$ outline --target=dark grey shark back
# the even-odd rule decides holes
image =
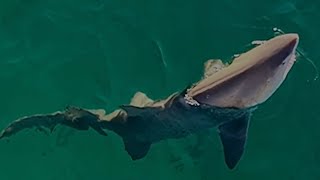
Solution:
[[[208,128],[217,127],[224,150],[225,161],[230,169],[234,168],[243,154],[247,136],[247,132],[251,113],[255,108],[244,109],[230,108],[222,108],[211,106],[205,104],[195,105],[191,105],[187,103],[184,97],[185,91],[180,94],[173,97],[165,107],[145,107],[141,108],[133,106],[120,106],[126,112],[124,116],[119,114],[109,121],[101,119],[99,113],[75,107],[69,107],[64,111],[60,111],[50,114],[42,114],[23,117],[14,121],[0,133],[0,139],[11,136],[27,128],[36,128],[42,131],[46,128],[53,132],[57,125],[64,125],[79,130],[84,130],[93,129],[103,136],[108,136],[104,129],[113,131],[122,137],[126,150],[133,160],[141,159],[146,156],[152,143],[171,138],[181,138]]]
[[[220,138],[224,148],[225,161],[229,168],[234,168],[241,157],[243,153],[247,135],[247,130],[252,109],[220,108],[202,104],[198,106],[189,105],[184,98],[184,93],[180,93],[173,101],[170,107],[164,108],[146,107],[142,108],[128,105],[120,107],[127,112],[128,116],[126,122],[105,122],[105,127],[115,132],[123,138],[126,150],[133,160],[136,160],[145,157],[149,150],[152,143],[171,138],[182,138],[208,128],[218,127]]]
[[[50,114],[41,114],[23,117],[14,121],[0,133],[0,139],[11,136],[25,129],[34,127],[43,131],[47,127],[52,133],[57,125],[62,125],[71,127],[80,130],[86,130],[93,129],[103,136],[108,136],[104,129],[113,131],[122,137],[126,150],[133,160],[141,159],[146,156],[152,144],[166,139],[175,138],[182,138],[188,135],[196,133],[202,130],[217,127],[219,131],[219,135],[223,146],[225,161],[230,169],[236,166],[243,154],[246,141],[249,122],[251,113],[255,108],[242,109],[232,108],[224,108],[216,107],[204,104],[194,105],[190,105],[188,100],[185,99],[186,90],[181,93],[172,97],[163,107],[153,106],[136,107],[128,105],[124,106],[119,106],[127,113],[115,115],[111,120],[107,120],[98,112],[75,107],[69,107],[64,111],[60,111]]]

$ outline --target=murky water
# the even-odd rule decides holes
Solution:
[[[128,103],[134,92],[141,90],[156,99],[165,97],[171,93],[184,88],[201,77],[204,62],[211,58],[220,58],[226,61],[234,54],[241,53],[252,40],[268,39],[273,36],[272,28],[277,27],[286,32],[297,32],[300,36],[300,47],[306,56],[319,66],[320,48],[320,3],[313,1],[233,1],[229,0],[221,1],[180,1],[163,0],[158,1],[74,0],[1,0],[0,5],[0,100],[0,128],[4,127],[13,120],[22,116],[40,113],[48,113],[63,109],[67,104],[89,108],[104,108],[109,112],[119,105]],[[320,180],[320,144],[317,140],[320,136],[320,80],[313,81],[317,71],[304,58],[300,58],[293,68],[285,82],[272,98],[255,112],[249,131],[249,136],[246,152],[236,169],[229,171],[224,163],[222,149],[216,134],[212,131],[179,140],[169,140],[153,145],[146,158],[133,162],[123,148],[122,140],[116,135],[111,133],[109,137],[103,137],[92,131],[75,131],[65,127],[59,127],[55,133],[49,135],[33,130],[24,131],[9,139],[0,142],[0,180],[31,179],[52,180],[56,179],[77,180],[102,179],[122,180],[181,179],[199,180],[214,179],[259,179]]]

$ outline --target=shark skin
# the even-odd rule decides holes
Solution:
[[[269,99],[272,95],[282,84],[295,61],[295,53],[299,39],[298,34],[284,34],[271,39],[234,59],[230,65],[223,64],[221,60],[208,60],[205,64],[203,76],[201,80],[180,92],[175,93],[163,100],[154,101],[141,92],[136,92],[129,105],[121,105],[119,109],[107,114],[104,109],[86,109],[69,106],[64,110],[49,114],[41,114],[22,117],[9,124],[0,134],[0,139],[9,137],[27,128],[47,128],[52,132],[57,125],[67,126],[79,130],[86,130],[93,129],[103,136],[107,136],[106,130],[116,132],[123,140],[125,149],[133,160],[144,158],[147,154],[152,144],[163,140],[182,138],[209,128],[217,128],[223,148],[226,165],[231,169],[235,168],[244,153],[250,119],[257,106]]]

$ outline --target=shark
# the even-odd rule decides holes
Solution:
[[[68,106],[63,110],[48,114],[36,114],[22,117],[12,122],[0,132],[0,139],[7,138],[27,128],[49,129],[52,133],[57,125],[66,126],[83,131],[91,129],[106,137],[108,131],[114,132],[122,138],[125,150],[134,161],[145,157],[154,143],[169,139],[177,139],[198,133],[203,130],[214,128],[216,129],[222,144],[225,163],[229,169],[235,169],[245,151],[251,117],[259,105],[267,101],[283,83],[296,60],[296,51],[299,41],[299,34],[289,33],[274,37],[261,43],[255,47],[233,59],[230,64],[226,64],[219,60],[209,60],[205,62],[203,76],[199,81],[186,87],[180,91],[174,93],[163,99],[153,100],[142,92],[136,92],[129,103],[121,106],[108,114],[105,109],[87,109],[74,106]]]

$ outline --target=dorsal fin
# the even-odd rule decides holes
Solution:
[[[220,132],[219,133],[220,137],[223,147],[225,159],[225,161],[227,165],[230,169],[233,169],[237,164],[241,158],[244,152],[247,136],[248,129],[250,118],[250,114],[246,114],[240,118],[223,124],[218,127]]]
[[[150,98],[144,93],[140,92],[136,92],[132,99],[131,100],[130,105],[138,107],[144,107],[154,102],[155,101]]]

